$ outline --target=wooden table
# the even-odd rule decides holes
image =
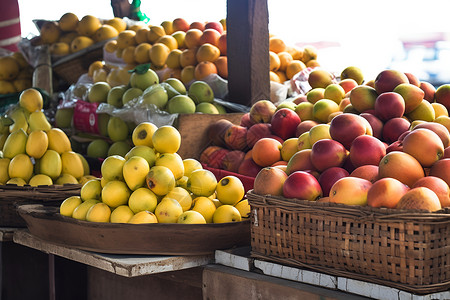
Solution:
[[[207,299],[223,299],[224,293],[228,298],[239,297],[243,299],[265,299],[277,294],[277,299],[361,299],[408,300],[450,299],[450,291],[443,292],[420,296],[394,288],[372,283],[336,276],[321,273],[299,268],[291,267],[250,257],[250,247],[224,251],[216,251],[216,265],[206,267],[204,271],[204,294]],[[224,287],[233,285],[234,289],[224,289]]]
[[[202,276],[203,266],[214,262],[214,254],[193,256],[165,256],[121,255],[106,254],[74,249],[44,241],[30,234],[28,230],[16,230],[13,235],[13,241],[18,244],[41,251],[49,255],[49,281],[50,299],[56,299],[57,289],[55,282],[55,256],[64,258],[87,266],[86,282],[87,286],[87,299],[100,299],[101,297],[111,299],[131,299],[151,293],[157,298],[159,292],[163,296],[175,297],[175,293],[179,293],[183,299],[197,299],[201,296]]]

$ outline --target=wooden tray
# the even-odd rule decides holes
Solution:
[[[239,246],[250,245],[250,221],[215,224],[129,224],[101,223],[82,221],[60,215],[57,207],[50,207],[37,204],[27,204],[18,207],[18,213],[24,219],[31,234],[46,241],[61,245],[97,252],[115,254],[173,255],[191,255],[210,254],[219,249],[227,249]]]

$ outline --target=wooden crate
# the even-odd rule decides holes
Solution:
[[[208,139],[207,132],[208,126],[218,120],[222,119],[226,119],[235,124],[239,124],[244,112],[234,112],[236,113],[218,114],[180,114],[174,125],[179,131],[181,135],[181,146],[177,153],[183,158],[192,158],[199,159],[201,152],[212,142]]]

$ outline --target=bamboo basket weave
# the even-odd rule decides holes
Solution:
[[[11,184],[6,185],[0,185],[0,227],[26,227],[26,223],[19,215],[17,211],[17,206],[24,204],[42,204],[48,206],[59,206],[67,197],[80,195],[81,184],[69,184],[61,185],[41,186],[35,187],[27,185],[25,186],[19,186]]]
[[[306,268],[336,276],[347,277],[392,287],[418,294],[425,294],[448,290],[450,286],[450,209],[443,209],[434,213],[346,205],[330,203],[312,202],[304,200],[282,198],[268,195],[264,196],[257,195],[251,190],[246,194],[252,208],[251,227],[251,235],[252,257],[258,258],[292,266]]]

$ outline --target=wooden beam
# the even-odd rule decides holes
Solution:
[[[250,106],[256,101],[270,98],[269,55],[268,9],[267,0],[227,0],[227,45],[228,67],[228,83],[229,97],[228,101],[245,105]]]

